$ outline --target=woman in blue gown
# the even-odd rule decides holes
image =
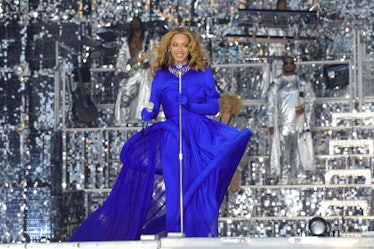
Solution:
[[[122,168],[110,194],[104,204],[89,216],[71,237],[68,241],[138,240],[142,234],[156,234],[164,237],[168,233],[183,232],[186,237],[218,237],[219,208],[231,179],[240,161],[251,136],[251,132],[247,128],[242,131],[208,118],[206,115],[215,115],[219,109],[218,99],[220,95],[216,90],[210,62],[206,57],[198,36],[187,28],[175,28],[164,35],[157,48],[157,57],[151,70],[154,77],[149,104],[142,110],[142,120],[149,122],[157,117],[162,106],[167,121],[154,123],[145,130],[136,134],[127,141],[121,151]],[[180,163],[182,163],[182,196],[179,189],[180,180]],[[183,200],[183,209],[180,200],[181,195]],[[178,120],[182,120],[180,127]],[[183,213],[183,219],[179,216]]]

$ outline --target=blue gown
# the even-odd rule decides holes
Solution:
[[[122,240],[138,240],[142,234],[155,234],[163,236],[170,232],[180,232],[180,202],[179,181],[180,155],[179,136],[179,107],[177,100],[179,85],[179,79],[165,68],[157,72],[153,80],[150,101],[154,103],[153,117],[157,116],[161,105],[167,120],[150,125],[144,132],[138,132],[127,141],[121,150],[121,160],[123,165],[110,194],[104,204],[100,207],[87,218],[69,239],[69,241],[99,241]],[[183,212],[183,231],[186,237],[218,237],[218,226],[219,208],[226,192],[231,179],[239,163],[249,141],[251,134],[249,129],[241,131],[206,117],[217,113],[219,109],[218,99],[220,95],[216,90],[212,72],[208,67],[205,72],[198,72],[190,70],[182,76],[182,91],[189,101],[182,109]]]

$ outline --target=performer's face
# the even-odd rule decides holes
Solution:
[[[230,113],[231,115],[232,111],[232,101],[230,100],[225,100],[222,104],[222,112],[225,113]]]
[[[170,45],[170,51],[174,61],[174,65],[181,64],[188,64],[189,47],[188,48],[189,42],[189,38],[184,34],[175,34],[171,40]]]
[[[131,28],[135,31],[140,31],[142,28],[141,20],[138,18],[134,18],[131,22]]]
[[[283,69],[285,74],[289,74],[294,73],[294,72],[296,68],[296,66],[294,62],[293,58],[288,58],[284,59],[283,63]]]

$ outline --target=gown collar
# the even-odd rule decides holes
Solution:
[[[169,66],[168,69],[170,72],[178,78],[179,78],[180,75],[184,75],[186,73],[190,70],[190,68],[188,64],[183,64],[181,68],[177,68],[177,66],[173,65],[174,66]]]

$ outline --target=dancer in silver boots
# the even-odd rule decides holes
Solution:
[[[300,145],[305,144],[300,141],[304,132],[310,132],[310,121],[316,97],[310,82],[307,81],[295,73],[296,66],[293,57],[287,55],[283,60],[283,74],[276,78],[269,88],[267,98],[267,108],[268,126],[269,132],[272,137],[272,142],[270,160],[271,169],[275,175],[276,183],[283,185],[289,184],[306,183],[306,169],[300,154],[305,154]],[[312,149],[309,153],[313,153]]]

